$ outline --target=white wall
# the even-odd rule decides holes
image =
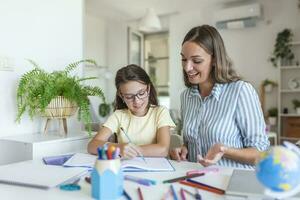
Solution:
[[[84,53],[84,57],[95,60],[99,66],[104,67],[100,69],[98,68],[92,68],[88,67],[84,68],[83,72],[85,77],[91,76],[92,77],[98,77],[98,79],[88,81],[88,84],[94,85],[100,87],[103,91],[106,98],[109,90],[106,83],[105,74],[105,67],[109,67],[107,65],[107,25],[106,21],[102,18],[94,16],[86,12],[85,19],[85,26]],[[97,97],[90,97],[92,118],[94,122],[99,122],[98,107],[101,102],[101,99]]]
[[[83,45],[83,15],[84,7],[83,0],[28,0],[24,1],[12,0],[0,0],[0,22],[1,26],[0,49],[0,56],[10,57],[14,64],[14,72],[0,71],[0,136],[26,133],[39,132],[44,125],[44,120],[36,118],[32,122],[27,115],[23,117],[20,124],[15,123],[17,109],[16,104],[16,87],[20,76],[33,68],[24,60],[27,58],[33,59],[42,66],[45,70],[50,71],[54,69],[61,69],[71,62],[82,59]],[[68,121],[69,130],[80,128],[80,123],[74,118]],[[76,72],[81,75],[81,69]]]
[[[272,66],[268,59],[271,54],[277,33],[285,28],[291,28],[295,34],[295,38],[300,38],[299,9],[297,8],[298,2],[297,0],[282,1],[282,0],[261,0],[259,1],[263,6],[263,14],[264,18],[258,22],[257,26],[253,28],[234,30],[221,30],[220,32],[224,40],[229,56],[233,59],[235,67],[238,71],[246,80],[251,82],[258,91],[260,82],[267,78],[274,80],[277,80],[277,69]],[[184,36],[191,27],[203,24],[213,24],[211,14],[212,13],[219,8],[213,7],[214,8],[205,7],[202,12],[200,11],[196,11],[173,16],[170,20],[170,77],[171,84],[170,93],[172,101],[171,102],[171,108],[179,108],[180,100],[178,97],[180,92],[184,87],[182,75],[182,71],[180,57],[181,43]],[[267,96],[267,104],[270,106],[276,106],[277,102],[276,103],[277,96],[272,96],[271,98]]]

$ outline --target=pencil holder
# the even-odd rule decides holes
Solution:
[[[96,199],[103,200],[110,200],[117,199],[121,197],[123,193],[123,174],[121,168],[121,164],[120,159],[114,159],[110,160],[96,160],[95,165],[91,175],[92,193],[92,197]]]

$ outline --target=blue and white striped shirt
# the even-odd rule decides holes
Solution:
[[[215,84],[210,95],[204,98],[200,96],[198,86],[194,86],[185,90],[181,95],[181,112],[183,123],[183,134],[184,142],[188,147],[188,160],[196,163],[198,154],[205,156],[210,148],[216,143],[220,143],[233,148],[242,148],[253,147],[261,151],[267,150],[270,145],[266,134],[265,133],[265,123],[257,93],[250,83],[242,81],[235,82],[222,84]],[[216,164],[224,166],[244,168],[253,168],[253,166],[237,162],[226,158],[223,158]]]

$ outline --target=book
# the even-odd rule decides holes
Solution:
[[[77,179],[88,171],[86,169],[78,168],[65,168],[61,166],[47,165],[40,162],[32,161],[24,161],[26,162],[21,162],[0,166],[0,183],[21,186],[38,188],[39,189],[49,189],[58,186],[58,185],[72,182]]]
[[[60,166],[62,165],[69,159],[74,155],[72,154],[66,154],[68,155],[63,155],[53,156],[43,157],[43,160],[45,164],[50,165],[56,165]]]
[[[174,171],[174,168],[169,161],[169,160],[163,157],[145,157],[145,162],[142,157],[135,157],[137,158],[129,159],[123,159],[121,160],[121,164],[123,171],[127,172],[132,171]],[[97,156],[83,153],[76,153],[68,160],[63,164],[63,166],[68,167],[76,167],[93,168],[94,165],[97,158]]]

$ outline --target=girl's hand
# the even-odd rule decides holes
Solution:
[[[170,151],[170,155],[173,160],[178,160],[176,161],[185,160],[183,161],[187,160],[187,157],[188,151],[187,147],[183,145],[184,146],[178,147],[180,148],[175,148]]]
[[[136,157],[140,154],[138,154],[139,150],[138,147],[133,144],[129,143],[123,143],[125,144],[120,144],[118,145],[120,149],[120,153],[122,157],[123,158],[127,159],[131,159]]]
[[[224,153],[227,148],[223,145],[218,143],[218,144],[213,145],[209,150],[207,154],[204,158],[200,155],[197,156],[198,160],[199,163],[206,167],[210,165],[214,165],[215,164],[223,157]]]

